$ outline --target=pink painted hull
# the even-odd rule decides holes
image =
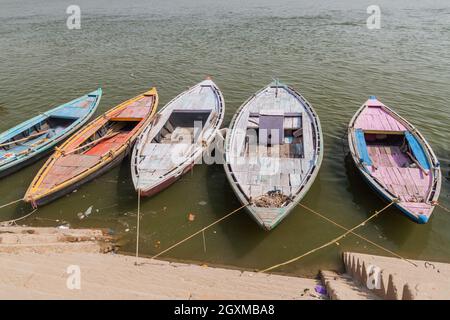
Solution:
[[[376,99],[369,99],[358,112],[352,120],[349,127],[349,140],[354,161],[368,182],[388,200],[398,199],[397,207],[409,217],[419,223],[424,223],[428,221],[434,209],[434,203],[439,195],[440,185],[440,171],[438,167],[438,162],[428,145],[414,127],[382,103]],[[427,170],[417,165],[417,159],[407,153],[407,149],[401,142],[405,143],[405,134],[415,132],[426,154],[428,161],[432,164],[431,169]],[[356,130],[363,131],[365,140],[368,159],[361,161],[361,146],[357,143]],[[388,142],[392,138],[396,143]]]

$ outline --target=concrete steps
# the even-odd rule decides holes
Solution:
[[[335,300],[378,300],[381,299],[365,288],[358,285],[354,282],[352,277],[346,274],[339,274],[332,271],[321,271],[320,275],[322,282],[325,286],[330,299]]]
[[[415,266],[403,260],[395,258],[356,253],[346,252],[342,255],[347,274],[351,276],[356,283],[367,288],[382,299],[398,300],[403,299],[450,299],[450,266],[449,264],[416,260],[409,260],[417,265]]]
[[[111,243],[112,238],[104,233],[102,230],[80,229],[37,228],[27,227],[0,227],[0,252],[8,253],[37,252],[35,253],[62,252],[108,252],[114,249]]]

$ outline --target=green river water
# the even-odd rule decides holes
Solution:
[[[247,1],[178,0],[170,1],[74,1],[81,7],[81,30],[68,30],[66,9],[73,1],[31,1],[0,0],[0,132],[50,108],[101,87],[104,93],[97,115],[152,86],[158,86],[161,107],[180,92],[211,75],[222,91],[226,102],[225,127],[239,106],[252,94],[276,77],[298,89],[311,103],[319,115],[324,132],[325,148],[324,160],[318,178],[302,202],[347,227],[354,226],[385,205],[361,179],[348,156],[344,136],[349,119],[369,95],[374,95],[412,122],[427,138],[441,162],[444,176],[440,201],[449,208],[450,120],[448,99],[450,88],[450,6],[449,1],[376,1],[381,9],[381,29],[369,30],[366,26],[368,1],[251,0]],[[298,206],[275,230],[265,233],[243,210],[205,232],[206,252],[200,235],[164,255],[171,259],[254,269],[264,268],[301,254],[339,235],[343,231]],[[221,165],[200,165],[167,190],[142,202],[140,252],[146,256],[155,254],[240,206],[227,181]],[[136,215],[137,198],[131,180],[128,158],[120,166],[69,195],[41,208],[21,223],[36,226],[58,226],[64,224],[79,228],[109,228],[119,236],[122,252],[133,253],[135,249]],[[450,261],[450,214],[438,208],[427,225],[416,225],[391,208],[359,230],[360,234],[408,258]],[[345,250],[383,254],[380,250],[349,235],[344,241],[276,271],[306,275],[315,274],[319,268],[341,269],[340,253]],[[0,181],[0,205],[22,197],[44,159]],[[19,217],[31,210],[24,203],[0,209],[0,221]],[[81,220],[78,213],[86,211],[91,205],[93,213]],[[188,213],[194,213],[195,221],[188,221]]]

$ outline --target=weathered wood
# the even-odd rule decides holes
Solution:
[[[264,228],[269,229],[276,225],[294,206],[305,194],[313,182],[321,163],[323,147],[321,131],[317,116],[314,111],[304,98],[292,89],[283,85],[271,84],[257,93],[244,103],[233,118],[227,137],[226,148],[227,163],[224,167],[229,181],[240,200],[244,203],[257,197],[266,196],[275,191],[279,192],[288,197],[294,196],[280,206],[270,208],[248,207],[253,216]],[[279,123],[267,118],[273,117],[282,117],[282,131],[279,140],[273,140],[273,136],[261,137],[261,129],[274,129],[279,130]],[[251,135],[252,129],[259,129],[259,145],[251,146]],[[306,182],[305,177],[310,174],[314,177]],[[268,146],[264,145],[265,140],[273,142]],[[249,175],[239,174],[248,171]],[[293,183],[289,180],[292,174]],[[260,122],[266,117],[265,123]],[[307,159],[301,159],[305,154]],[[297,132],[294,137],[293,131]]]
[[[158,97],[156,89],[152,88],[145,94],[139,95],[113,108],[94,120],[67,140],[47,161],[37,174],[27,191],[24,200],[35,206],[46,203],[64,195],[79,186],[93,179],[118,164],[129,151],[128,145],[132,144],[150,121],[156,111],[158,103]],[[117,114],[121,114],[127,109],[139,108],[147,101],[153,102],[147,109],[147,113],[144,118],[130,126],[122,121],[113,121]],[[83,150],[82,155],[76,155],[75,152]],[[138,113],[142,116],[141,108]],[[73,161],[79,161],[78,165]]]
[[[397,200],[396,205],[407,216],[414,221],[420,223],[426,223],[430,217],[434,208],[433,204],[439,197],[442,176],[436,156],[422,135],[406,120],[375,98],[370,98],[356,113],[349,124],[348,137],[351,155],[358,169],[365,177],[368,182],[385,198],[391,201]],[[411,152],[403,150],[398,144],[398,135],[405,136],[407,132],[414,136],[424,152],[425,157],[430,164],[431,170],[426,170]],[[366,152],[361,148],[366,148],[371,161],[360,161],[360,154]],[[373,142],[372,136],[368,139],[368,135],[381,135],[387,137]],[[357,132],[363,131],[366,144],[360,142],[361,136],[357,137]],[[391,136],[391,140],[385,139]],[[414,163],[416,167],[410,166]]]
[[[158,112],[156,120],[143,132],[133,150],[131,163],[133,182],[136,190],[140,190],[141,195],[151,195],[167,187],[181,175],[194,165],[195,161],[201,156],[203,151],[212,143],[222,123],[224,115],[224,101],[220,91],[213,81],[207,79],[184,92],[171,101]],[[208,116],[203,120],[203,125],[200,132],[194,128],[194,119],[203,114]],[[177,121],[185,122],[181,126]]]

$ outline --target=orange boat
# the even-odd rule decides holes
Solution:
[[[158,104],[158,96],[156,88],[152,89],[113,108],[90,123],[76,133],[59,148],[56,148],[54,154],[49,158],[33,180],[26,193],[24,199],[35,207],[42,205],[71,192],[83,184],[99,176],[120,163],[125,156],[129,153],[136,139],[139,135],[150,122],[156,111]]]

